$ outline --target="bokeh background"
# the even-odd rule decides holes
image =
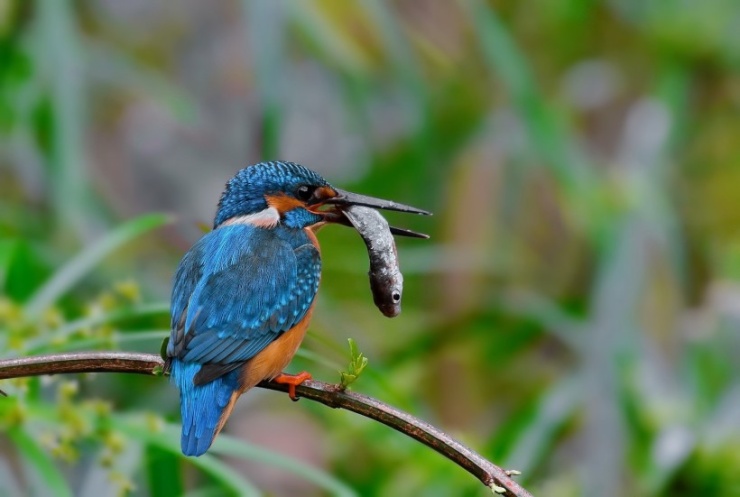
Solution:
[[[354,338],[371,363],[354,388],[405,409],[448,431],[503,467],[521,470],[520,483],[541,496],[740,496],[740,116],[740,5],[732,0],[714,0],[394,1],[0,0],[0,357],[90,349],[157,351],[168,330],[168,299],[172,272],[183,253],[201,234],[199,223],[210,223],[223,183],[240,168],[263,159],[294,160],[314,169],[342,188],[417,205],[436,212],[431,219],[388,214],[393,223],[432,234],[431,241],[398,240],[406,283],[403,315],[388,321],[371,305],[364,245],[353,231],[336,226],[321,231],[325,272],[311,331],[290,370],[310,369],[317,379],[335,382],[348,361],[346,338]],[[226,430],[207,457],[186,460],[180,456],[177,393],[163,378],[100,375],[3,381],[8,398],[0,398],[0,495],[104,496],[126,495],[479,496],[489,491],[449,461],[376,422],[257,390],[242,398]]]

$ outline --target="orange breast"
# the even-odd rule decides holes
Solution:
[[[325,222],[321,222],[309,227],[304,229],[304,230],[314,247],[320,252],[320,246],[317,238],[315,232],[325,225]]]
[[[284,333],[241,367],[242,381],[242,386],[241,390],[234,391],[228,404],[223,411],[214,436],[220,432],[231,413],[239,396],[263,380],[269,380],[278,376],[293,358],[305,335],[313,312],[315,301],[307,312],[304,318],[292,328]]]
[[[303,319],[292,328],[284,333],[244,365],[243,370],[242,382],[243,386],[242,393],[263,380],[273,378],[280,374],[291,361],[302,341],[308,328],[315,304],[315,301],[307,312]]]

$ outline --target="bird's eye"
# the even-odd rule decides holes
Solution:
[[[297,188],[295,194],[296,198],[302,201],[306,201],[310,200],[316,188],[306,185],[302,185]]]

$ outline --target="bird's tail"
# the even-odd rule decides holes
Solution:
[[[184,454],[190,456],[199,456],[205,453],[222,427],[240,393],[239,382],[239,370],[235,370],[204,385],[195,385],[193,379],[201,368],[201,364],[184,362],[177,359],[172,359],[171,366],[171,378],[180,390],[182,424],[181,447]]]

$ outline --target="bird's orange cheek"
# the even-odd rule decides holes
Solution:
[[[265,198],[267,205],[276,209],[281,215],[296,208],[305,206],[302,202],[295,198],[284,194],[276,194],[274,195],[266,195]]]

